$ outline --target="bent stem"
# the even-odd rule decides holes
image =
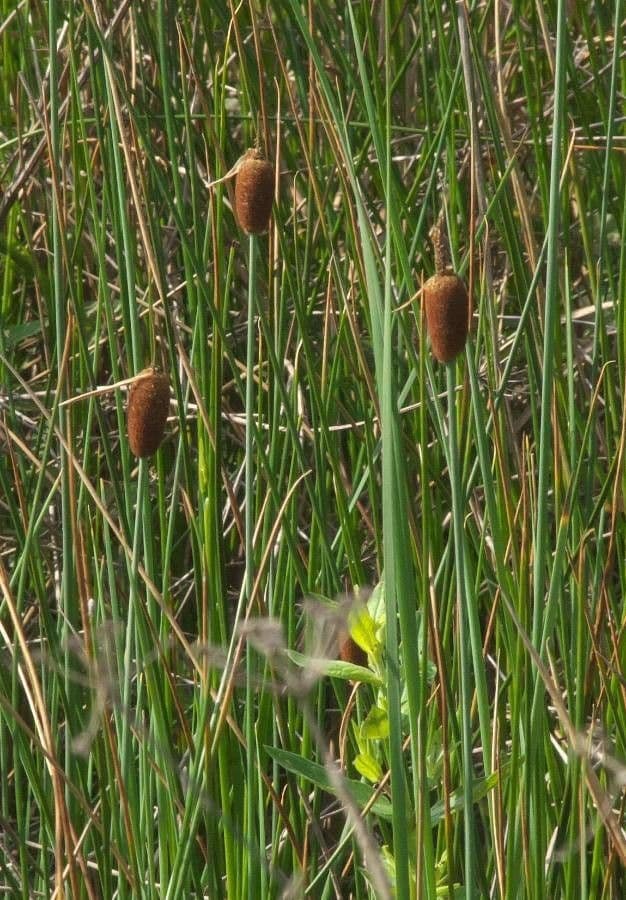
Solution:
[[[469,651],[469,634],[467,613],[463,592],[465,562],[464,557],[463,500],[458,449],[456,417],[456,389],[455,364],[454,360],[446,365],[448,406],[449,468],[452,493],[452,507],[455,559],[458,622],[460,650],[460,668],[462,719],[463,797],[464,806],[465,866],[466,898],[475,897],[474,880],[475,860],[473,805],[472,734],[470,712],[472,693]]]

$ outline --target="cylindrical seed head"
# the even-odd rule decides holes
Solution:
[[[366,653],[349,634],[341,642],[339,650],[340,660],[363,667],[367,667],[368,663],[368,658]]]
[[[437,274],[428,279],[423,288],[427,328],[433,354],[438,361],[445,363],[452,361],[464,348],[468,333],[469,300],[465,285],[459,277],[453,274]]]
[[[244,156],[237,172],[235,186],[235,203],[237,219],[241,228],[248,234],[261,234],[267,230],[271,213],[274,190],[274,170],[272,164],[263,158],[260,152],[256,150],[249,150]]]
[[[141,458],[154,454],[162,442],[169,409],[170,389],[167,376],[150,369],[132,385],[129,394],[127,408],[127,431],[130,449],[134,455]]]

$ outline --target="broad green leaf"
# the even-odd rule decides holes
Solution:
[[[373,783],[380,781],[383,775],[382,768],[376,759],[370,754],[365,752],[357,754],[353,761],[353,765],[360,774],[369,781]]]
[[[271,758],[277,762],[286,770],[299,777],[303,777],[325,791],[335,794],[326,769],[321,765],[294,753],[265,745],[265,749]],[[371,799],[375,790],[363,783],[344,778],[344,783],[358,805],[363,808]],[[489,777],[477,780],[473,786],[473,801],[477,802],[485,797],[498,783],[499,773],[492,773]],[[381,818],[390,820],[392,808],[390,800],[381,796],[373,804],[372,811]],[[444,801],[439,801],[431,807],[430,816],[431,825],[437,825],[444,817]],[[453,814],[463,809],[464,801],[462,791],[455,791],[450,796],[450,809]],[[413,827],[414,822],[407,823],[407,827]],[[509,768],[508,762],[503,768]]]
[[[380,642],[377,637],[377,629],[376,624],[366,607],[354,611],[349,618],[350,633],[355,642],[367,653],[374,656],[380,646]]]
[[[297,776],[306,778],[321,789],[335,795],[335,791],[325,767],[308,759],[291,752],[276,748],[265,746],[267,753],[286,770]],[[360,808],[364,808],[368,804],[374,794],[374,790],[367,784],[344,778],[344,785]],[[378,816],[390,821],[393,813],[390,801],[386,797],[380,796],[374,802],[371,811]]]
[[[379,707],[376,706],[371,709],[361,727],[361,736],[366,739],[383,739],[388,737],[389,733],[389,721],[387,712]]]
[[[340,660],[336,660],[308,656],[295,651],[287,651],[288,658],[301,668],[316,672],[320,677],[328,676],[345,680],[362,682],[377,686],[383,685],[381,679],[370,669]]]
[[[373,619],[378,626],[385,623],[386,619],[384,580],[384,576],[373,589],[370,595],[367,606],[370,614]]]

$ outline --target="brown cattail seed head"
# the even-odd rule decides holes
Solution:
[[[127,430],[130,449],[136,457],[146,457],[154,454],[162,442],[169,408],[170,390],[168,378],[165,374],[159,374],[153,369],[147,369],[132,386],[129,393],[127,408]]]
[[[464,348],[467,339],[468,331],[469,299],[465,285],[459,277],[453,274],[434,274],[424,285],[423,289],[427,328],[434,356],[440,362],[446,363],[452,361]]]
[[[367,667],[368,663],[367,654],[356,642],[351,636],[348,636],[341,641],[339,650],[339,654],[342,661],[363,667]]]
[[[274,190],[274,170],[272,164],[263,158],[262,154],[257,150],[248,150],[243,157],[237,172],[235,187],[235,204],[237,217],[240,227],[248,234],[259,234],[267,231],[271,213]]]

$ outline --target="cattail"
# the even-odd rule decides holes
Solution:
[[[427,329],[429,335],[433,354],[438,361],[444,363],[452,361],[463,349],[467,339],[469,323],[469,301],[467,291],[463,282],[452,270],[449,260],[449,249],[445,232],[442,212],[431,232],[434,249],[436,274],[427,280],[423,287]]]
[[[240,227],[248,234],[261,234],[267,230],[271,213],[274,190],[274,170],[272,164],[266,160],[258,150],[252,149],[246,152],[239,166],[236,177],[235,190],[235,204],[237,217]]]
[[[468,295],[464,283],[456,274],[436,274],[428,279],[423,288],[427,328],[434,356],[440,362],[446,363],[452,361],[463,349],[467,340],[469,307]]]
[[[129,393],[127,409],[127,430],[130,449],[134,455],[141,458],[154,454],[162,442],[169,408],[170,390],[168,378],[165,374],[160,374],[154,369],[148,369],[132,386]]]
[[[366,653],[356,642],[350,635],[342,640],[339,650],[340,659],[345,662],[362,667],[367,667],[368,663],[368,658]]]

